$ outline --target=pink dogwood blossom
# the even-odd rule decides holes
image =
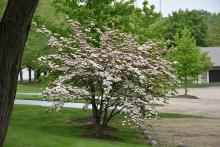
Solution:
[[[149,41],[141,45],[136,40],[136,38],[129,34],[123,33],[117,30],[107,29],[103,30],[96,28],[94,24],[82,31],[80,24],[68,18],[68,22],[73,30],[74,35],[68,38],[57,35],[48,30],[44,26],[42,29],[38,29],[38,32],[46,34],[49,38],[49,45],[57,50],[57,54],[55,54],[40,58],[41,62],[46,63],[54,71],[62,72],[63,74],[50,84],[50,85],[43,93],[44,97],[49,97],[49,100],[55,102],[54,107],[60,109],[64,103],[64,102],[71,101],[76,98],[83,98],[87,103],[92,105],[93,118],[100,119],[99,126],[106,126],[112,117],[119,113],[125,113],[125,119],[122,124],[141,124],[143,120],[157,114],[155,107],[157,103],[158,99],[170,93],[174,92],[173,85],[175,85],[177,81],[175,75],[173,74],[172,63],[164,59],[163,57],[167,50],[160,42]],[[89,37],[89,33],[95,32],[99,38]],[[99,43],[97,44],[90,43],[95,40]]]

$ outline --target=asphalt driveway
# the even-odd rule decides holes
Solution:
[[[192,95],[196,96],[200,99],[195,99],[175,98],[170,98],[169,102],[170,103],[164,106],[160,107],[159,106],[159,111],[162,112],[168,112],[181,113],[188,114],[197,115],[214,118],[220,118],[220,87],[210,87],[206,88],[193,88],[189,89],[189,94]],[[179,89],[178,91],[180,95],[184,94],[184,89]]]

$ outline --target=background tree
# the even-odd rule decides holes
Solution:
[[[190,11],[188,10],[182,11],[184,10],[180,10],[176,12],[171,13],[173,14],[169,16],[166,22],[165,38],[168,39],[173,40],[174,42],[175,38],[174,37],[176,33],[180,33],[183,29],[187,29],[193,34],[191,35],[195,38],[197,46],[204,46],[205,44],[205,39],[207,32],[207,26],[204,21],[203,16],[198,13],[198,11],[194,10]]]
[[[7,130],[14,102],[16,92],[17,80],[20,69],[21,60],[23,51],[27,37],[31,24],[32,18],[39,0],[18,0],[20,1],[14,0],[9,0],[4,14],[1,20],[0,25],[0,147],[2,147]]]
[[[182,30],[180,34],[176,34],[175,37],[176,49],[170,56],[170,57],[172,61],[176,61],[179,63],[175,65],[175,66],[177,70],[177,74],[178,74],[180,80],[183,81],[183,82],[185,86],[185,95],[188,95],[187,90],[187,82],[189,77],[193,77],[206,71],[210,68],[210,63],[211,63],[210,59],[207,55],[207,53],[201,53],[201,51],[199,47],[197,47],[195,38],[192,36],[190,31],[188,30]]]
[[[220,44],[220,28],[219,30],[220,26],[220,13],[213,13],[203,10],[193,10],[201,16],[203,17],[203,20],[208,27],[207,34],[205,38],[205,46],[219,46]]]
[[[121,31],[137,35],[142,42],[146,41],[148,36],[148,28],[151,24],[155,23],[158,18],[159,18],[159,14],[154,11],[154,6],[149,6],[147,1],[144,1],[143,8],[137,8],[134,4],[134,0],[123,1],[123,0],[118,1],[114,0],[87,0],[81,1],[81,3],[76,0],[53,0],[53,4],[58,11],[63,13],[78,21],[83,26],[87,26],[92,21],[96,23],[97,27],[101,28],[106,25],[107,27],[121,30]]]
[[[205,39],[206,46],[220,46],[220,13],[216,14],[210,14],[212,15],[208,18],[210,19],[207,19],[208,30],[207,35]]]
[[[153,40],[164,41],[165,39],[164,32],[165,34],[166,28],[166,24],[165,26],[166,22],[166,19],[161,19],[163,20],[159,20],[149,26],[148,30],[147,28],[147,33],[145,35],[146,38]]]
[[[30,35],[27,40],[27,42],[25,46],[25,49],[22,60],[22,68],[28,68],[29,71],[34,71],[35,75],[34,77],[36,81],[42,71],[39,67],[37,62],[37,58],[43,55],[45,55],[49,52],[51,51],[47,46],[48,39],[44,36],[36,32],[36,26],[32,25],[32,28],[29,35]],[[30,76],[29,77],[29,82],[33,81],[32,80]],[[31,73],[28,74],[31,75]]]
[[[125,118],[124,124],[134,124],[141,125],[144,119],[157,114],[155,107],[157,98],[165,96],[168,93],[173,91],[173,85],[175,85],[176,79],[173,74],[172,63],[163,58],[167,51],[162,44],[155,42],[147,42],[143,45],[139,45],[135,38],[131,35],[107,28],[103,30],[96,28],[93,22],[91,27],[84,30],[80,30],[80,25],[72,20],[68,20],[69,23],[73,30],[75,35],[67,38],[54,33],[45,28],[40,29],[37,31],[46,34],[49,38],[49,45],[57,50],[56,54],[41,57],[40,60],[51,68],[53,72],[61,72],[60,76],[50,84],[48,88],[44,91],[43,95],[49,98],[49,100],[54,102],[53,108],[59,109],[63,106],[64,102],[72,101],[76,98],[83,98],[87,103],[92,105],[92,115],[95,121],[94,122],[97,135],[102,135],[103,130],[106,128],[112,118],[123,111],[126,117]],[[98,35],[100,39],[91,36],[95,31]],[[91,43],[93,41],[98,42],[98,46]]]

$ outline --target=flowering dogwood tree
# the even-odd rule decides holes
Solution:
[[[173,70],[171,66],[171,62],[164,60],[163,56],[167,53],[166,48],[157,42],[147,42],[142,45],[138,44],[133,36],[114,30],[108,29],[102,30],[95,28],[95,24],[94,24],[82,31],[80,25],[68,18],[68,21],[75,35],[68,37],[63,37],[48,30],[44,27],[37,31],[46,34],[49,38],[49,45],[57,50],[57,54],[41,57],[40,61],[49,65],[52,71],[57,71],[62,74],[54,81],[50,85],[43,93],[44,96],[49,98],[49,100],[54,102],[53,107],[58,110],[63,107],[64,102],[72,101],[75,98],[83,98],[87,103],[85,108],[90,104],[92,107],[92,114],[94,118],[97,133],[101,133],[115,115],[122,113],[125,115],[125,119],[121,124],[141,124],[143,120],[157,114],[155,107],[158,99],[173,91],[172,87],[176,82],[176,77],[172,74]]]

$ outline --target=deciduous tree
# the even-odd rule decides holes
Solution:
[[[167,52],[166,48],[158,42],[147,42],[140,46],[133,36],[125,33],[107,28],[103,30],[96,28],[94,23],[92,23],[90,28],[83,30],[80,29],[80,25],[70,19],[67,19],[75,35],[70,37],[63,37],[57,34],[55,34],[45,28],[39,29],[38,31],[45,34],[49,37],[49,45],[57,50],[57,53],[52,55],[46,56],[40,58],[41,62],[48,65],[55,72],[61,72],[60,76],[54,81],[50,85],[44,92],[43,95],[49,98],[48,101],[54,101],[53,107],[58,110],[63,107],[64,102],[72,101],[75,98],[83,98],[86,102],[92,106],[92,114],[94,118],[97,134],[100,135],[113,117],[122,112],[125,114],[125,120],[122,124],[142,124],[143,120],[157,113],[155,106],[159,97],[163,97],[166,93],[173,92],[173,86],[176,82],[176,78],[173,74],[172,62],[167,61],[163,57]],[[99,39],[90,36],[91,31],[92,34],[97,33]],[[97,42],[98,46],[93,44],[93,42]]]
[[[165,38],[174,41],[174,37],[176,33],[180,33],[183,29],[187,29],[193,34],[191,35],[195,38],[197,46],[204,46],[205,44],[205,39],[207,32],[207,26],[204,21],[203,16],[198,13],[198,11],[194,10],[191,11],[187,10],[183,11],[184,10],[180,10],[176,12],[171,13],[173,14],[169,16],[166,22],[166,25]]]
[[[155,23],[158,18],[159,18],[159,14],[155,12],[155,8],[153,5],[149,5],[147,0],[143,1],[143,8],[137,8],[134,4],[134,0],[126,0],[128,1],[120,0],[84,0],[80,2],[77,0],[54,0],[53,2],[58,11],[60,11],[65,14],[76,20],[83,26],[87,26],[92,21],[96,22],[97,27],[101,28],[104,26],[111,28],[118,29],[124,32],[131,33],[138,36],[139,40],[143,42],[148,39],[148,32],[149,34],[148,28],[151,24]]]
[[[207,71],[211,66],[210,65],[211,62],[209,57],[208,57],[206,53],[202,53],[199,47],[197,47],[195,38],[192,36],[190,31],[188,30],[182,30],[180,34],[176,34],[175,39],[176,46],[176,50],[170,55],[170,57],[172,61],[176,61],[179,63],[175,65],[175,66],[177,70],[177,74],[178,74],[180,80],[183,81],[183,82],[185,86],[185,95],[187,95],[187,81],[189,77],[192,77],[197,76],[203,72]]]

